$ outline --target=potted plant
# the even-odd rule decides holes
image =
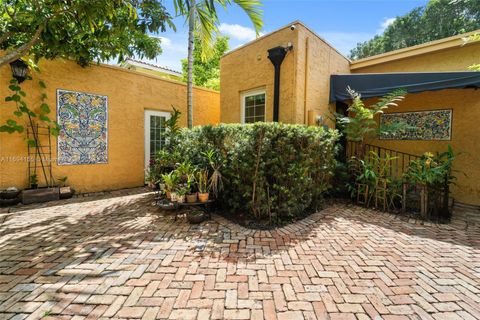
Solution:
[[[37,174],[32,174],[30,177],[30,188],[33,189],[37,189],[38,187],[38,181]]]
[[[192,211],[188,211],[186,215],[188,221],[192,224],[198,224],[204,221],[205,219],[205,213],[201,210],[190,210]]]
[[[185,201],[185,197],[188,192],[188,190],[186,186],[182,186],[178,188],[177,187],[176,194],[176,201],[179,203],[184,203]]]
[[[223,177],[220,171],[221,167],[222,167],[222,163],[220,158],[215,151],[212,149],[203,153],[204,157],[209,164],[212,170],[212,172],[209,183],[209,187],[215,197],[218,198],[218,192],[222,189],[223,185]]]
[[[67,184],[68,177],[67,176],[57,179],[60,183],[59,193],[60,199],[67,199],[72,197],[73,196],[73,192],[72,190]]]
[[[202,170],[197,173],[198,198],[200,202],[207,202],[209,198],[209,193],[208,174],[208,170]]]
[[[171,171],[170,173],[164,174],[161,175],[161,180],[162,180],[165,187],[166,198],[172,201],[176,201],[176,196],[175,189],[177,188],[178,182],[178,176],[176,171]]]
[[[186,199],[187,203],[193,203],[197,202],[197,193],[198,192],[194,191],[195,183],[195,171],[193,170],[188,176],[187,182],[187,186],[188,192],[186,196]]]
[[[145,179],[147,183],[148,187],[153,188],[151,189],[156,189],[156,179],[154,170],[152,162],[155,160],[151,160],[150,163],[150,165],[148,169],[146,169],[146,177]]]

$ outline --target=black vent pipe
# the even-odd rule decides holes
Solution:
[[[288,50],[291,50],[291,46],[287,48],[279,46],[278,47],[272,48],[268,50],[268,57],[274,66],[275,72],[274,77],[274,90],[273,113],[273,121],[278,123],[279,119],[279,109],[280,87],[280,68],[286,54]]]

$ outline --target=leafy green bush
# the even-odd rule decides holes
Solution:
[[[181,130],[175,140],[177,145],[170,146],[172,152],[181,155],[182,161],[188,161],[203,170],[217,170],[220,174],[218,186],[222,189],[218,192],[218,200],[224,209],[239,213],[245,213],[258,220],[268,220],[274,223],[289,221],[309,210],[317,209],[324,193],[328,188],[334,165],[334,147],[339,135],[335,130],[326,130],[320,127],[274,123],[257,123],[248,125],[234,124],[223,124],[216,126],[206,126]]]
[[[455,156],[452,148],[449,144],[447,151],[436,155],[430,152],[426,152],[418,159],[411,161],[403,178],[410,183],[439,187],[452,183],[455,178],[452,174],[452,167]]]

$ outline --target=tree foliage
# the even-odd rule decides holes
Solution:
[[[147,34],[165,31],[167,26],[174,27],[171,21],[171,17],[163,5],[163,1],[153,0],[104,0],[100,1],[84,0],[2,0],[0,8],[0,47],[3,51],[0,55],[0,66],[8,63],[27,55],[33,56],[37,60],[41,58],[53,59],[59,57],[74,59],[83,67],[93,60],[106,61],[117,58],[121,61],[126,57],[135,56],[141,58],[145,57],[151,59],[161,53],[160,40]]]
[[[218,33],[219,20],[217,7],[225,9],[231,5],[237,5],[250,19],[257,34],[258,34],[262,28],[263,24],[261,5],[261,0],[196,0],[194,8],[191,6],[192,0],[173,0],[175,7],[176,13],[184,16],[188,18],[192,13],[195,17],[194,22],[195,24],[194,28],[196,36],[199,38],[201,45],[201,55],[202,59],[206,59],[212,51],[214,40]]]
[[[368,139],[373,139],[377,137],[381,134],[392,134],[401,129],[405,124],[395,123],[389,126],[378,126],[375,116],[383,113],[388,108],[398,106],[397,102],[403,101],[406,91],[402,89],[395,90],[381,98],[380,98],[378,102],[370,106],[366,106],[361,99],[361,95],[350,88],[346,88],[352,98],[352,102],[347,110],[349,114],[345,116],[337,114],[337,122],[348,140],[351,141],[363,143]]]
[[[380,35],[376,35],[373,39],[358,44],[350,53],[350,58],[355,60],[403,48],[421,44],[427,42],[464,33],[478,29],[480,29],[480,1],[476,0],[430,0],[426,6],[422,7],[417,7],[405,15],[397,17],[393,23]]]
[[[247,14],[253,24],[255,30],[258,35],[263,25],[261,6],[261,0],[174,0],[174,4],[176,13],[185,16],[188,23],[188,47],[187,70],[187,124],[190,129],[193,125],[193,71],[195,35],[198,37],[200,45],[201,59],[205,60],[212,55],[214,39],[218,34],[219,16],[218,18],[217,7],[221,7],[225,9],[230,5],[235,4]]]
[[[215,41],[212,54],[205,59],[201,59],[201,45],[200,40],[197,36],[195,40],[193,56],[194,56],[193,69],[193,83],[198,86],[201,86],[216,90],[220,90],[220,59],[225,52],[229,49],[228,38],[224,36],[218,36]],[[188,63],[187,59],[182,59],[182,65],[183,81],[187,82],[188,72]]]

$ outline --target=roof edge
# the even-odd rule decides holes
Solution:
[[[296,20],[275,30],[265,34],[259,37],[240,46],[229,51],[222,56],[222,58],[227,56],[231,54],[257,42],[265,38],[292,26],[293,25],[298,24],[302,26],[316,37],[327,45],[341,56],[346,60],[350,62],[350,59],[349,59],[344,55],[340,52],[332,45],[327,41],[306,25],[306,24],[299,20]]]
[[[187,83],[182,82],[180,81],[169,79],[159,76],[143,72],[128,69],[114,65],[107,64],[103,63],[93,63],[89,66],[111,69],[116,71],[134,74],[136,75],[154,79],[166,82],[183,86],[187,87]],[[198,90],[216,93],[219,93],[219,91],[207,88],[194,85],[193,88]]]
[[[139,60],[136,60],[131,58],[127,58],[124,62],[136,67],[138,67],[154,71],[162,72],[170,75],[177,76],[182,76],[181,72],[170,68]],[[122,67],[122,65],[119,66]]]
[[[308,31],[314,35],[316,37],[327,45],[342,57],[346,60],[351,63],[352,61],[346,56],[333,46],[330,42],[326,40],[322,37],[316,32],[309,27],[301,21],[297,20],[299,21],[295,22],[301,25]]]
[[[296,20],[275,30],[260,36],[255,39],[241,45],[223,54],[221,58],[225,57],[231,54],[255,43],[278,32],[289,27],[294,24],[299,23],[303,25],[299,20]]]
[[[357,60],[351,61],[350,69],[355,70],[371,66],[420,55],[434,52],[465,45],[469,45],[480,42],[480,40],[465,44],[463,38],[480,33],[480,29],[470,32],[453,36],[432,41],[417,45],[388,52],[365,58]]]

